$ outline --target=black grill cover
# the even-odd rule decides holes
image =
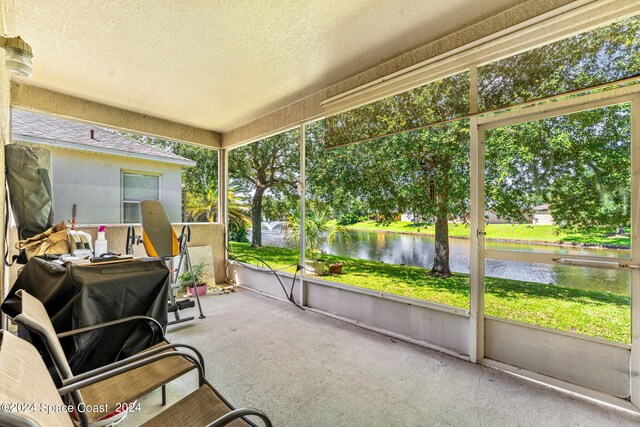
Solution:
[[[15,295],[18,290],[24,289],[43,303],[57,333],[134,315],[144,315],[156,318],[164,328],[167,322],[167,288],[169,284],[169,271],[160,259],[107,264],[79,265],[69,264],[61,265],[41,257],[33,257],[25,266],[1,306],[2,311],[13,318],[21,312],[20,299]],[[79,374],[105,365],[129,356],[159,342],[159,333],[153,333],[145,321],[134,321],[62,339],[62,343],[74,374]],[[42,352],[44,344],[33,336],[32,341]]]

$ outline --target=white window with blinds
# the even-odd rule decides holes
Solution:
[[[137,172],[127,172],[123,171],[121,180],[122,184],[122,223],[141,223],[139,204],[143,200],[160,200],[160,175],[154,174],[149,174]]]

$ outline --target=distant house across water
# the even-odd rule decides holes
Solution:
[[[140,223],[139,200],[150,199],[160,200],[164,205],[172,222],[179,222],[182,218],[182,170],[196,165],[193,161],[125,137],[112,131],[87,124],[13,109],[12,114],[12,142],[41,146],[50,150],[52,161],[52,180],[55,220],[71,220],[73,204],[77,204],[77,222],[83,224]]]
[[[553,225],[554,221],[548,204],[543,204],[533,208],[533,215],[527,215],[525,223],[529,223],[537,225]],[[488,211],[485,214],[485,220],[487,224],[503,224],[518,223],[518,221],[510,221],[502,218],[497,215],[494,212]]]
[[[534,207],[533,223],[537,225],[553,225],[554,221],[550,210],[549,203]]]

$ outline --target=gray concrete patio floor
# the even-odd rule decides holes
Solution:
[[[304,312],[290,304],[239,289],[237,293],[202,298],[207,319],[169,327],[169,340],[194,345],[203,352],[209,381],[237,407],[246,406],[260,408],[270,416],[275,426],[423,426],[444,425],[469,426],[638,426],[640,417],[593,404],[490,368],[474,364],[310,312]],[[141,400],[142,413],[131,414],[122,426],[136,426],[160,410],[160,392],[156,391]],[[196,375],[190,374],[168,385],[169,405],[197,387]]]

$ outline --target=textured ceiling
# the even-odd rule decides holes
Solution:
[[[78,0],[8,0],[13,16],[7,32],[18,34],[31,44],[34,52],[34,73],[27,83],[80,97],[208,129],[224,132],[236,127],[382,62],[517,4],[518,0],[289,0],[190,0],[186,1],[152,0],[129,1],[115,0],[90,1]]]

